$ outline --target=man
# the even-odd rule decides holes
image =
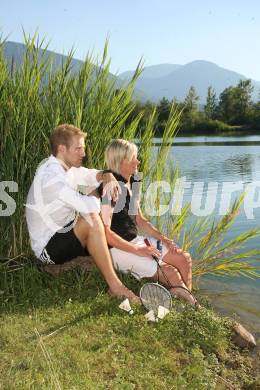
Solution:
[[[113,268],[107,244],[102,222],[99,216],[100,208],[100,202],[96,197],[80,194],[77,190],[79,185],[87,186],[89,190],[96,188],[103,182],[104,192],[108,197],[117,198],[119,186],[113,175],[109,172],[81,167],[82,161],[85,155],[85,140],[86,134],[73,125],[63,124],[53,130],[50,141],[52,155],[40,164],[37,170],[27,198],[26,211],[26,217],[32,248],[36,256],[45,264],[62,264],[76,257],[90,254],[109,285],[109,293],[114,296],[129,298],[133,303],[140,301],[131,291],[126,288],[118,278]]]

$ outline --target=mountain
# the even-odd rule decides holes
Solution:
[[[14,65],[19,67],[22,62],[26,50],[26,46],[24,44],[10,41],[6,41],[4,45],[3,50],[4,55],[10,65],[12,61],[16,64]],[[40,54],[44,56],[42,57],[45,59],[50,56],[53,58],[53,70],[57,69],[58,67],[62,65],[62,63],[66,62],[67,56],[53,52],[54,51],[45,50],[47,51],[43,54],[43,50],[41,49],[39,50]],[[72,59],[72,63],[73,71],[79,71],[83,63],[83,61],[76,59]]]
[[[152,101],[157,102],[164,97],[170,100],[176,97],[178,101],[183,101],[188,92],[189,88],[193,85],[200,97],[200,103],[206,103],[207,90],[210,85],[215,88],[217,95],[218,95],[227,87],[236,85],[241,79],[244,80],[248,77],[221,67],[211,62],[201,60],[197,60],[184,65],[177,65],[163,64],[146,67],[137,82],[136,87],[143,92],[146,97]],[[254,88],[253,99],[256,100],[260,89],[260,82],[252,81]],[[128,71],[118,75],[118,77],[125,81],[129,80],[134,72]]]
[[[142,74],[141,78],[148,78],[155,79],[161,77],[167,76],[180,67],[181,67],[181,65],[173,64],[159,64],[161,65],[157,65],[146,67],[144,68]],[[133,77],[134,73],[134,71],[127,71],[120,74],[119,77],[124,80],[129,80]]]
[[[3,47],[3,52],[6,59],[10,66],[14,65],[19,68],[23,60],[24,55],[26,51],[26,45],[18,42],[6,41]],[[53,60],[53,71],[59,68],[62,64],[66,62],[68,56],[59,54],[49,50],[44,51],[41,49],[39,49],[40,56],[42,55],[44,60],[45,59],[50,56],[51,56]],[[71,63],[72,67],[72,72],[76,73],[80,70],[84,62],[80,60],[73,58]],[[109,72],[108,78],[112,79],[116,78],[115,83],[115,88],[124,88],[125,82],[120,78],[116,76]],[[147,96],[141,91],[136,87],[133,96],[137,100],[146,101],[149,97]],[[164,72],[160,74],[165,74]],[[92,75],[95,77],[95,74]]]
[[[195,87],[197,92],[200,97],[200,104],[205,104],[207,93],[207,89],[210,85],[214,87],[218,96],[226,87],[238,84],[240,79],[244,80],[248,78],[238,73],[223,68],[213,63],[206,61],[201,60],[194,61],[184,65],[174,64],[162,64],[145,67],[141,75],[137,81],[134,95],[136,99],[143,101],[150,100],[156,103],[164,97],[170,100],[176,97],[178,101],[183,101],[191,85]],[[7,41],[4,45],[4,54],[11,66],[12,60],[18,68],[21,64],[26,49],[24,44],[15,42]],[[66,60],[67,56],[47,50],[42,57],[52,56],[53,60],[53,71],[62,65]],[[130,80],[135,71],[128,71],[117,75],[116,88],[121,88],[126,82]],[[79,71],[84,61],[72,58],[72,68],[74,72]],[[253,99],[257,100],[260,89],[260,82],[252,81],[254,88]],[[108,77],[115,77],[111,72]],[[40,48],[40,53],[44,53]]]
[[[8,62],[10,67],[14,64],[19,68],[23,60],[24,55],[26,51],[26,45],[18,42],[6,41],[3,47],[3,51],[4,55]],[[57,70],[62,64],[66,62],[68,56],[52,52],[54,51],[47,50],[43,54],[43,50],[39,48],[40,55],[45,59],[50,56],[52,57],[53,61],[53,71]],[[73,58],[71,63],[72,67],[72,72],[76,73],[80,70],[84,62],[80,60]],[[115,88],[123,88],[126,81],[123,81],[119,78],[111,73],[109,73],[108,78],[112,79],[116,78],[115,83]],[[136,100],[140,100],[145,101],[148,99],[143,92],[136,88],[133,95]],[[95,77],[95,74],[92,75]]]

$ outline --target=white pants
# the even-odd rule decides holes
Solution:
[[[110,251],[115,269],[120,271],[124,273],[131,273],[135,278],[139,280],[146,277],[151,277],[155,275],[157,271],[157,264],[155,260],[150,257],[140,256],[115,248],[111,248]],[[130,242],[136,245],[144,245],[144,237],[138,236]],[[163,258],[168,251],[165,245],[162,245],[162,252],[158,263],[161,263]],[[157,240],[153,238],[148,238],[152,246],[156,247]]]

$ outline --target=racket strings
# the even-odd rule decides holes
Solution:
[[[155,314],[158,310],[159,306],[162,306],[170,310],[172,303],[172,298],[170,292],[162,286],[156,283],[148,283],[144,285],[143,286],[140,291],[140,297],[146,309],[150,310],[154,310]]]

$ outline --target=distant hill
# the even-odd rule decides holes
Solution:
[[[176,65],[164,64],[151,66],[145,68],[136,85],[137,88],[142,91],[147,98],[152,101],[157,102],[164,97],[170,100],[176,97],[178,101],[183,101],[189,89],[192,85],[195,87],[197,92],[200,97],[200,103],[205,103],[207,94],[207,89],[210,85],[214,87],[218,96],[226,87],[236,85],[240,79],[244,80],[248,78],[238,73],[228,70],[208,61],[198,60],[189,63],[185,65]],[[119,78],[126,81],[130,79],[134,72],[132,70],[118,75]],[[260,88],[260,82],[252,81],[255,88],[253,96],[254,100],[257,99]]]
[[[4,45],[3,50],[5,56],[10,66],[13,62],[18,69],[22,62],[26,49],[25,44],[11,41],[7,41]],[[53,60],[53,71],[59,68],[62,64],[66,62],[68,56],[59,54],[47,49],[43,56],[44,59],[51,56]],[[73,58],[72,61],[72,72],[78,72],[81,68],[83,64],[83,61]],[[111,73],[107,76],[112,79],[116,77],[115,88],[123,88],[127,81],[122,81],[122,79],[118,77]],[[148,99],[143,92],[144,91],[139,91],[138,86],[134,92],[134,98],[140,100],[145,101]],[[43,54],[43,50],[40,49],[40,54]]]
[[[19,67],[22,62],[23,56],[24,58],[25,50],[26,48],[24,44],[15,42],[7,41],[4,45],[4,54],[7,59],[9,64],[13,61],[15,62],[16,66],[18,66]],[[67,58],[67,56],[53,52],[53,51],[46,50],[45,55],[44,53],[44,58],[47,58],[49,56],[53,57],[53,66],[54,70],[65,62]],[[77,59],[73,59],[72,62],[73,70],[75,71],[79,71],[83,63],[83,61]],[[43,53],[43,50],[40,49],[40,53]]]
[[[180,102],[184,99],[191,85],[195,87],[200,99],[199,103],[204,104],[206,100],[207,89],[210,85],[214,87],[218,96],[227,86],[236,85],[240,79],[247,79],[247,77],[232,71],[223,68],[213,63],[201,60],[194,61],[185,65],[173,64],[162,64],[145,67],[140,77],[137,81],[135,91],[135,98],[144,101],[148,100],[157,102],[164,97],[170,100],[176,97]],[[25,52],[25,44],[9,41],[4,44],[4,54],[10,65],[12,61],[19,67]],[[66,60],[67,56],[47,50],[43,56],[53,56],[53,68],[54,70],[61,66]],[[117,76],[116,88],[120,88],[133,77],[134,71],[126,71]],[[74,72],[79,71],[84,62],[77,59],[72,59],[72,68]],[[257,100],[260,89],[260,82],[252,81],[255,88],[253,96],[254,100]],[[108,77],[115,77],[111,72]]]
[[[161,65],[157,65],[146,67],[144,68],[142,74],[141,78],[148,78],[155,79],[160,77],[164,77],[169,75],[174,71],[180,67],[181,67],[181,65],[173,64],[159,64]],[[121,73],[119,76],[120,78],[126,80],[130,80],[133,75],[134,75],[134,71],[128,71]]]
[[[25,44],[11,41],[7,41],[4,45],[3,49],[4,55],[8,62],[10,66],[13,62],[18,69],[23,60],[24,55],[26,50]],[[62,64],[66,62],[68,56],[59,54],[47,49],[43,56],[44,60],[45,59],[50,56],[51,56],[53,60],[53,71],[59,68]],[[78,72],[81,68],[83,64],[83,61],[73,58],[72,61],[72,72]],[[126,82],[109,72],[109,78],[116,78],[115,88],[122,88]],[[148,99],[142,91],[140,91],[136,88],[133,96],[137,99],[144,101]],[[43,50],[40,48],[40,54],[43,54]]]

